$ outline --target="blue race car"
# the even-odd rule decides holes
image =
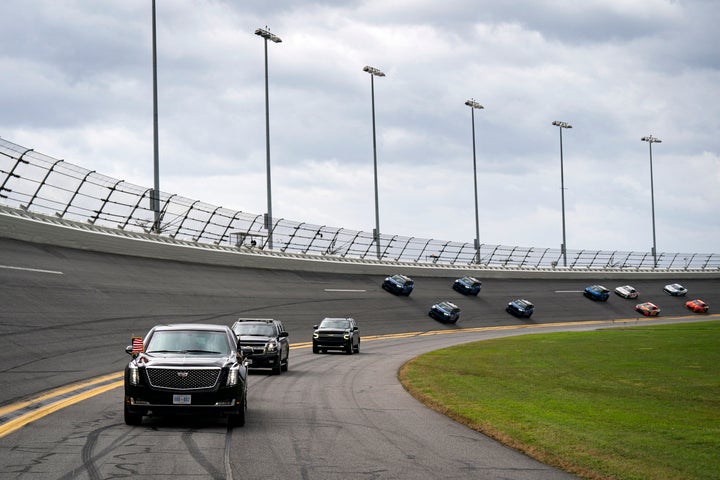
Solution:
[[[453,289],[463,294],[468,295],[477,295],[481,291],[482,283],[474,277],[464,276],[455,280],[452,286]]]
[[[522,317],[529,318],[534,311],[534,305],[527,300],[523,299],[517,299],[512,301],[507,305],[506,310],[509,313],[517,317]]]
[[[456,305],[448,301],[443,301],[436,304],[432,305],[429,312],[429,316],[445,323],[456,323],[460,316],[460,308]]]
[[[597,301],[607,301],[609,297],[609,290],[601,285],[592,285],[585,288],[583,292],[583,295],[590,299]]]
[[[414,281],[405,275],[397,274],[385,278],[383,282],[382,288],[396,295],[403,295],[408,296],[412,293],[414,286]]]

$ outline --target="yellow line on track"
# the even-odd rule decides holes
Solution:
[[[123,381],[118,381],[113,383],[107,384],[78,394],[70,397],[39,408],[12,420],[0,426],[0,438],[5,436],[32,422],[37,420],[57,411],[123,385]]]
[[[124,373],[113,373],[75,384],[51,390],[27,401],[16,403],[0,408],[0,416],[2,416],[16,411],[31,405],[56,397],[63,395],[70,392],[96,384],[102,383],[110,380],[122,377]]]

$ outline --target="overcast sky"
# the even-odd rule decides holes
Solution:
[[[649,144],[639,139],[650,134],[663,140],[652,147],[658,252],[720,252],[720,2],[714,0],[542,0],[512,1],[432,0],[283,1],[157,0],[160,180],[161,191],[254,214],[266,212],[264,41],[253,32],[267,26],[283,43],[268,43],[273,217],[371,232],[375,222],[370,74],[362,71],[369,64],[387,75],[374,81],[381,233],[469,242],[475,237],[471,112],[464,102],[472,98],[486,107],[475,111],[480,243],[559,248],[562,238],[559,128],[551,125],[557,119],[574,127],[563,131],[565,202],[568,249],[649,251],[652,244]],[[146,188],[153,184],[152,44],[151,0],[3,0],[0,4],[0,137],[42,153]]]

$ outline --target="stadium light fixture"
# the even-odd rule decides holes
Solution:
[[[561,252],[563,256],[563,265],[567,267],[567,256],[566,233],[565,208],[565,203],[564,192],[565,192],[564,183],[563,148],[562,133],[562,129],[569,129],[573,127],[568,123],[560,121],[553,121],[552,125],[559,127],[560,137],[560,155],[561,177],[561,194],[562,216],[562,239]]]
[[[365,66],[362,70],[370,74],[371,84],[372,125],[373,147],[374,184],[375,206],[375,228],[373,232],[374,240],[376,244],[377,254],[377,258],[381,260],[380,232],[379,219],[379,206],[378,183],[377,158],[376,133],[375,114],[374,85],[374,76],[384,77],[385,73],[375,67]]]
[[[658,138],[649,135],[641,138],[641,141],[648,142],[649,146],[650,170],[651,198],[652,229],[653,237],[652,256],[653,254],[653,264],[654,268],[657,268],[657,259],[656,236],[655,216],[654,197],[653,172],[652,143],[661,143],[662,141]]]
[[[268,232],[267,248],[273,250],[273,225],[272,204],[271,181],[270,143],[269,114],[269,98],[268,75],[268,50],[267,46],[269,40],[275,43],[281,43],[282,41],[279,37],[265,29],[257,28],[254,33],[264,39],[265,86],[265,99],[266,121],[266,171],[267,193],[267,215],[265,223],[265,227]]]
[[[475,222],[475,232],[474,247],[476,251],[475,258],[475,263],[480,263],[480,250],[479,227],[478,196],[477,174],[476,161],[476,146],[475,133],[474,110],[477,109],[484,109],[483,105],[482,105],[472,99],[466,101],[465,105],[469,106],[471,111],[472,140],[473,154],[473,168],[474,190]]]

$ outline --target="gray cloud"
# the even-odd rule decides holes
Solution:
[[[568,121],[575,127],[564,134],[566,205],[569,249],[648,250],[651,242],[648,148],[639,138],[650,133],[664,139],[654,150],[658,249],[666,251],[717,251],[720,223],[719,93],[718,32],[712,23],[720,10],[714,1],[527,1],[501,2],[406,0],[395,1],[285,2],[187,0],[157,3],[161,189],[212,203],[261,214],[265,208],[264,56],[262,42],[253,29],[267,26],[284,40],[269,46],[271,132],[274,214],[292,220],[369,230],[374,224],[370,95],[370,78],[361,68],[369,63],[388,75],[375,81],[381,220],[382,232],[471,242],[474,234],[470,113],[464,102],[471,97],[486,106],[475,114],[482,242],[557,248],[561,240],[558,131],[552,120]],[[0,5],[0,65],[6,73],[0,81],[0,136],[35,150],[146,186],[152,182],[152,103],[150,2],[9,0]]]

